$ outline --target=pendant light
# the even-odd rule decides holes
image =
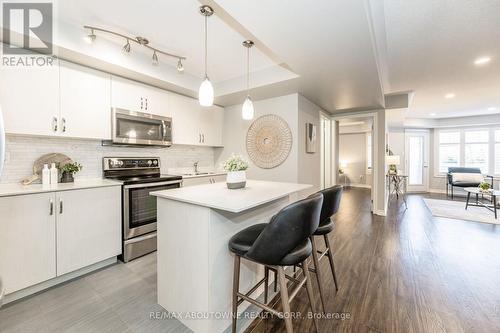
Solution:
[[[214,13],[213,9],[207,5],[202,5],[199,10],[200,14],[205,17],[205,24],[204,28],[205,30],[205,75],[204,80],[201,84],[199,90],[199,104],[202,106],[212,106],[214,101],[214,90],[212,84],[209,79],[207,73],[207,23],[208,17]]]
[[[242,118],[245,120],[250,120],[254,118],[254,108],[252,100],[249,93],[250,88],[249,87],[249,76],[250,70],[249,72],[250,54],[250,48],[254,45],[253,41],[249,40],[247,40],[243,42],[243,46],[247,48],[247,96],[243,104],[242,109]]]

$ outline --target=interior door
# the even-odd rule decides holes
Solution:
[[[408,177],[408,181],[407,188],[408,192],[428,192],[429,174],[429,132],[425,130],[405,131],[405,164],[406,168],[405,173]]]

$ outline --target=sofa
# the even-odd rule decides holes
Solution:
[[[482,176],[480,168],[462,167],[449,167],[447,175],[446,192],[448,197],[451,188],[451,194],[452,200],[454,197],[454,187],[458,187],[462,188],[469,187],[476,187],[483,181],[489,180],[492,188],[493,188],[493,176]],[[453,176],[455,173],[455,177]]]

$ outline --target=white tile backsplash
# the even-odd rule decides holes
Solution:
[[[194,162],[199,161],[199,171],[213,171],[217,169],[214,165],[214,148],[208,147],[186,146],[174,146],[167,148],[135,148],[102,146],[100,141],[75,139],[20,136],[7,135],[6,142],[6,159],[3,172],[0,178],[0,183],[18,183],[24,178],[32,174],[33,162],[42,155],[49,153],[63,153],[83,165],[83,170],[77,174],[77,178],[102,178],[102,158],[111,156],[142,157],[161,157],[161,173],[178,174],[192,172]]]

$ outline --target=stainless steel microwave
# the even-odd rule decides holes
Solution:
[[[165,117],[151,114],[132,111],[116,108],[112,108],[112,127],[111,129],[112,139],[103,141],[103,145],[119,145],[160,146],[167,147],[172,145],[172,119],[169,117]]]

